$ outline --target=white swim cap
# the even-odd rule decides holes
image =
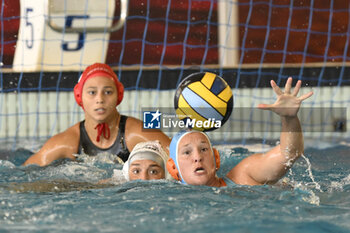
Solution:
[[[172,179],[166,168],[166,163],[169,157],[167,153],[164,151],[162,147],[158,141],[149,141],[147,142],[141,142],[137,144],[131,152],[127,161],[124,163],[123,168],[123,174],[128,181],[130,180],[129,175],[129,170],[130,166],[133,161],[142,160],[151,160],[155,162],[160,165],[163,169],[165,173],[165,179]]]

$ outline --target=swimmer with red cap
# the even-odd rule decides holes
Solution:
[[[69,128],[63,132],[56,135],[49,139],[40,150],[25,161],[24,165],[33,164],[44,166],[58,159],[76,159],[75,154],[84,153],[93,156],[103,152],[117,155],[121,160],[126,161],[130,153],[135,145],[140,142],[158,140],[165,149],[169,146],[170,140],[165,134],[158,130],[146,131],[142,130],[142,121],[135,118],[122,115],[118,112],[117,107],[123,99],[124,89],[123,84],[119,81],[117,76],[109,65],[100,63],[96,63],[87,67],[82,74],[78,82],[74,88],[74,94],[76,102],[84,109],[85,119]]]

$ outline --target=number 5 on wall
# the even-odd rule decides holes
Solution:
[[[13,68],[16,71],[46,71],[81,70],[87,65],[96,62],[104,62],[105,60],[109,37],[109,31],[119,29],[125,19],[127,10],[123,12],[118,23],[113,25],[115,5],[115,1],[85,0],[64,1],[62,0],[21,0],[21,17],[19,34],[15,54]],[[123,0],[125,6],[126,0]]]
[[[26,44],[27,48],[31,49],[33,47],[33,43],[34,39],[33,40],[34,34],[33,24],[31,23],[29,17],[30,19],[29,13],[34,11],[33,10],[32,8],[26,8],[26,11],[25,18],[27,30],[29,30],[29,33],[27,33],[29,37],[29,39],[26,39]]]
[[[65,51],[76,51],[81,49],[84,45],[86,32],[78,32],[78,39],[75,47],[71,48],[69,46],[69,42],[66,42],[62,41],[62,49]],[[65,28],[67,29],[71,29],[72,28],[73,20],[76,19],[89,19],[89,15],[68,15],[70,16],[66,16],[65,24]]]

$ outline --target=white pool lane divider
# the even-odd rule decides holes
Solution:
[[[122,0],[120,8],[121,9],[119,21],[114,22],[115,1],[87,0],[76,0],[72,1],[62,0],[20,0],[21,16],[19,34],[14,58],[13,69],[19,72],[49,71],[82,70],[86,66],[95,62],[105,62],[110,34],[112,32],[120,29],[124,24],[127,13],[127,0]]]

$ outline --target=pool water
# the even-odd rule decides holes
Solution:
[[[107,155],[92,159],[83,159],[79,162],[63,161],[42,168],[35,166],[22,167],[21,165],[32,152],[22,148],[12,151],[3,146],[0,150],[0,232],[24,231],[29,232],[260,232],[350,232],[350,146],[343,144],[312,144],[314,148],[306,145],[305,157],[299,159],[290,171],[277,185],[253,186],[241,186],[218,188],[183,185],[168,181],[136,181],[112,185],[98,185],[97,181],[110,177],[114,170],[122,167],[112,163],[112,159]],[[259,146],[244,148],[237,145],[218,146],[221,156],[221,168],[218,176],[223,176],[236,164],[255,150],[259,150]]]

